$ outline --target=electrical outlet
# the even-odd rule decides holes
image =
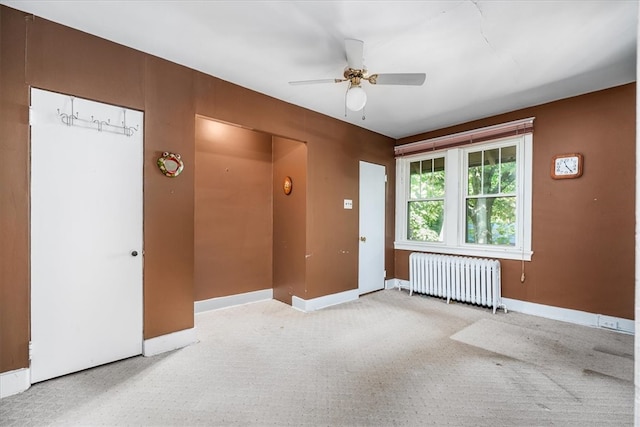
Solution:
[[[344,199],[344,209],[353,209],[353,201],[350,199]]]
[[[608,321],[606,320],[601,322],[600,326],[604,328],[614,329],[618,329],[618,325],[617,322],[613,321]]]
[[[619,328],[618,321],[614,318],[606,316],[599,316],[598,319],[598,326],[604,328],[616,330],[620,329]]]

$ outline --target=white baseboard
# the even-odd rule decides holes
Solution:
[[[193,328],[164,335],[143,341],[143,355],[149,357],[169,351],[184,347],[197,342],[195,328]],[[30,371],[27,367],[22,369],[0,373],[0,398],[2,398],[26,391],[31,386]]]
[[[255,291],[235,295],[213,298],[194,302],[194,310],[196,314],[208,311],[256,302],[260,301],[273,299],[273,289],[267,289],[263,290]]]
[[[394,287],[400,290],[401,289],[410,289],[410,283],[408,280],[396,279],[395,278],[396,283]]]
[[[195,328],[191,328],[149,339],[143,341],[143,356],[148,357],[170,351],[190,345],[197,342]]]
[[[0,399],[23,392],[30,388],[31,383],[30,380],[30,370],[26,368],[0,373]]]
[[[627,319],[603,315],[570,309],[534,303],[502,297],[501,300],[508,310],[550,319],[564,321],[570,323],[594,327],[598,327],[617,331],[630,334],[635,334],[635,321]],[[393,279],[387,282],[396,282],[391,288],[404,289],[409,289],[409,280]]]
[[[522,301],[503,297],[502,301],[506,306],[508,310],[571,323],[594,327],[600,327],[630,334],[635,334],[635,322],[632,320],[575,310]]]
[[[292,296],[292,307],[304,312],[308,312],[317,310],[331,306],[359,299],[359,289],[355,289],[338,293],[315,298],[309,300],[305,300],[296,296]]]
[[[384,290],[390,289],[397,288],[398,286],[398,280],[400,279],[387,279],[389,280],[385,280]]]

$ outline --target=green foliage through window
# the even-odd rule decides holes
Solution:
[[[470,243],[515,246],[516,242],[516,196],[517,182],[516,178],[517,166],[516,157],[517,153],[516,146],[508,146],[468,153],[466,212],[465,242]]]
[[[410,163],[409,172],[408,230],[408,240],[435,242],[442,241],[442,232],[444,220],[445,168],[444,156],[436,158],[412,162]]]

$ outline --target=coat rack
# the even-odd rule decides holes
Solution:
[[[75,126],[97,130],[100,132],[107,132],[125,135],[128,137],[132,136],[134,132],[139,130],[139,126],[131,127],[127,127],[126,122],[126,109],[123,109],[124,118],[123,119],[122,125],[111,124],[109,118],[105,121],[96,119],[92,115],[90,120],[80,118],[78,114],[74,109],[74,97],[70,97],[71,101],[71,114],[61,113],[59,108],[57,111],[58,115],[63,123],[68,126]]]

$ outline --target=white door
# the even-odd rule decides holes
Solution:
[[[33,383],[135,355],[141,354],[143,310],[142,289],[142,216],[143,113],[32,88],[31,95],[31,336],[32,345],[31,379]],[[137,127],[131,136],[116,133],[123,130],[123,121],[127,128]],[[67,126],[61,121],[70,119],[73,104],[74,126]]]
[[[385,198],[386,182],[385,166],[360,161],[359,190],[359,228],[360,232],[359,255],[359,277],[358,282],[360,295],[384,288],[385,270]]]

